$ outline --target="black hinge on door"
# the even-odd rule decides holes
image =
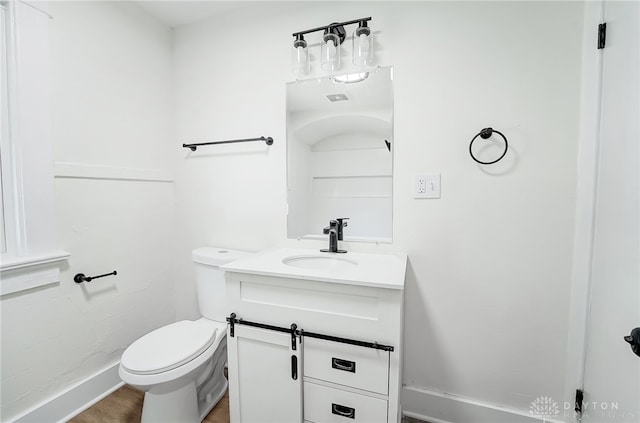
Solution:
[[[296,337],[297,325],[294,323],[290,325],[291,331],[291,349],[295,351],[296,349]]]
[[[581,417],[583,404],[584,394],[583,390],[579,389],[576,390],[575,399],[575,405],[574,410],[577,414],[579,418],[580,415]]]
[[[229,329],[229,333],[230,337],[234,337],[235,331],[235,327],[234,327],[236,320],[236,315],[235,313],[231,313],[229,317],[227,318],[226,319],[229,324],[230,328]]]
[[[598,27],[598,43],[597,48],[602,50],[605,46],[606,38],[606,23],[600,23]]]

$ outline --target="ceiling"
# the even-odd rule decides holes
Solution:
[[[170,1],[156,0],[138,0],[133,2],[161,22],[171,27],[188,24],[249,7],[256,3],[253,1],[202,1],[174,0]]]

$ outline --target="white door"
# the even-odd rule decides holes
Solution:
[[[640,327],[640,176],[639,172],[640,164],[640,1],[621,2],[608,0],[603,7],[606,24],[606,46],[603,51],[603,86],[599,170],[594,235],[591,298],[588,327],[584,387],[583,422],[640,422],[640,357],[635,355],[624,338],[633,328]]]
[[[236,324],[233,337],[227,332],[228,348],[228,360],[230,416],[231,423],[285,423],[302,421],[302,377],[301,346],[297,337],[295,341],[295,351],[292,345],[292,338],[290,334]]]

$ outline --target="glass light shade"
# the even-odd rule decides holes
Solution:
[[[337,34],[332,33],[328,33],[323,36],[323,42],[321,48],[321,65],[322,69],[331,71],[336,70],[340,68],[340,40]]]
[[[309,74],[310,70],[310,63],[307,45],[306,41],[295,41],[292,50],[292,70],[295,76],[300,77]]]
[[[334,83],[339,84],[348,84],[357,83],[366,80],[369,76],[369,72],[361,72],[355,73],[335,76],[333,79]]]
[[[352,38],[353,40],[353,47],[352,51],[353,57],[353,63],[358,66],[367,66],[373,64],[373,34],[369,28],[365,26],[360,26],[355,30]]]

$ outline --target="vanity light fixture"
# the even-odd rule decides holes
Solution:
[[[296,76],[300,76],[305,75],[309,73],[310,64],[308,52],[307,43],[304,39],[303,34],[298,34],[293,44],[292,56],[292,60],[293,72]]]
[[[367,21],[361,21],[358,27],[354,32],[352,39],[353,43],[352,53],[353,57],[353,63],[358,66],[362,66],[371,65],[373,62],[373,35],[370,28],[367,25]]]
[[[345,31],[343,26],[338,26],[336,27],[329,27],[325,29],[322,40],[321,49],[321,65],[322,69],[331,71],[340,69],[341,59],[341,49],[340,47],[346,35]]]
[[[294,38],[292,56],[292,63],[293,73],[297,76],[307,75],[310,71],[310,63],[308,45],[304,39],[304,35],[319,31],[323,31],[321,47],[321,68],[325,70],[332,71],[340,69],[341,63],[341,46],[346,37],[345,25],[358,24],[358,28],[353,32],[353,63],[359,66],[367,66],[373,64],[373,34],[367,23],[373,18],[367,17],[349,21],[332,23],[328,25],[294,33],[292,34]]]
[[[342,75],[334,76],[333,79],[334,83],[341,84],[346,84],[357,83],[365,80],[369,77],[369,72],[360,72],[358,73],[354,73]]]

